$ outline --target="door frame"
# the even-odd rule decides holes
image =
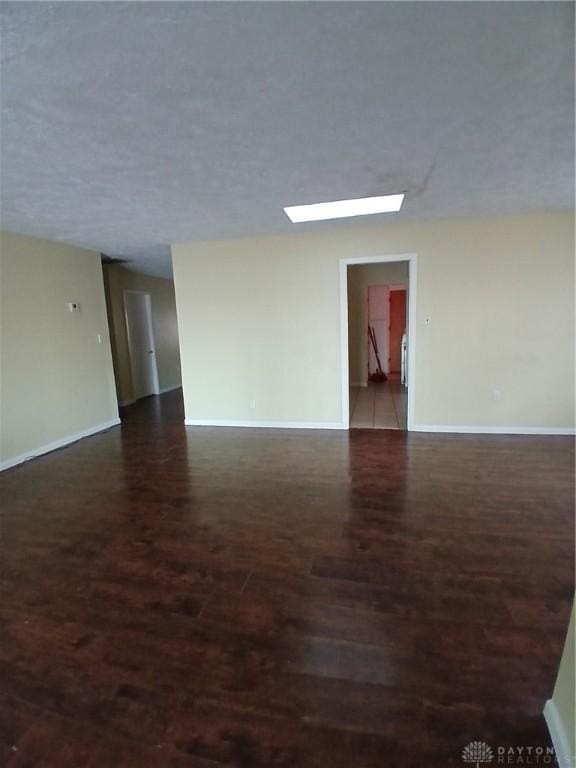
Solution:
[[[130,289],[123,289],[124,316],[130,363],[130,369],[132,381],[132,394],[135,398],[133,354],[133,347],[129,329],[127,305],[125,300],[126,294],[139,294],[145,296],[145,303],[148,328],[152,342],[153,356],[153,370],[154,396],[160,393],[155,341],[152,318],[151,296],[149,292],[145,291]]]
[[[407,431],[413,431],[414,427],[416,371],[416,324],[417,292],[417,253],[405,253],[396,255],[355,257],[339,259],[340,322],[340,362],[341,384],[341,421],[343,429],[350,429],[349,396],[349,355],[348,332],[348,267],[356,265],[399,262],[407,261],[409,266],[408,291],[408,389],[407,412]]]
[[[402,290],[408,292],[408,283],[401,284],[397,283],[390,284],[388,283],[375,283],[366,286],[366,308],[368,320],[370,321],[370,311],[369,292],[372,287],[378,286],[386,288],[387,294],[387,331],[385,339],[384,356],[384,363],[383,365],[384,373],[389,374],[389,368],[390,334],[389,320],[390,316],[390,294],[394,291]],[[369,338],[366,338],[368,351],[367,360],[367,382],[369,381],[370,371],[370,343]],[[405,310],[408,311],[408,305]]]

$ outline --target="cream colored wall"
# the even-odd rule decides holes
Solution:
[[[179,345],[174,289],[173,281],[153,277],[129,270],[117,265],[103,265],[106,293],[106,298],[112,338],[112,349],[118,397],[119,402],[130,402],[134,399],[126,326],[123,290],[135,290],[149,292],[151,299],[153,328],[160,390],[176,387],[181,385]]]
[[[0,459],[5,464],[16,457],[30,455],[45,446],[118,419],[100,259],[99,254],[73,247],[9,233],[0,233],[0,427]],[[81,313],[66,312],[66,302],[77,301],[81,306]]]
[[[415,424],[463,427],[574,428],[574,217],[567,213],[533,215],[443,220],[345,228],[284,236],[190,243],[172,247],[187,420],[216,420],[341,423],[339,259],[417,252],[418,258],[415,377]]]
[[[372,285],[402,285],[408,287],[408,262],[393,262],[395,263],[352,266],[348,268],[348,328],[349,350],[349,380],[351,384],[367,384],[368,358],[368,337],[367,328],[368,322],[367,299],[368,287]],[[381,363],[384,367],[384,358]]]
[[[576,693],[575,678],[576,674],[575,663],[576,649],[574,607],[573,608],[571,618],[554,690],[552,701],[560,722],[565,737],[567,741],[568,754],[572,759],[571,765],[576,764],[576,708],[575,701]]]

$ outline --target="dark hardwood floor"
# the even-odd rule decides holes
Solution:
[[[0,765],[37,767],[344,768],[462,766],[461,749],[473,739],[492,745],[548,745],[541,709],[552,690],[571,608],[573,580],[573,455],[571,438],[451,436],[378,431],[326,432],[185,428],[179,391],[125,408],[122,426],[1,474],[2,576],[0,599]]]

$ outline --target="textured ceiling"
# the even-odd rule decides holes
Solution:
[[[574,86],[573,5],[569,3],[74,3],[3,3],[2,8],[2,49],[1,216],[4,229],[72,243],[131,259],[135,267],[154,274],[171,275],[170,242],[322,229],[335,226],[333,221],[294,226],[285,216],[282,206],[406,191],[402,213],[355,220],[359,222],[572,207],[574,190]]]

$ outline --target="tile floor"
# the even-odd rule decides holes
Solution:
[[[350,387],[350,428],[391,429],[406,430],[407,389],[398,381],[390,380],[379,384],[369,383],[367,387]]]

